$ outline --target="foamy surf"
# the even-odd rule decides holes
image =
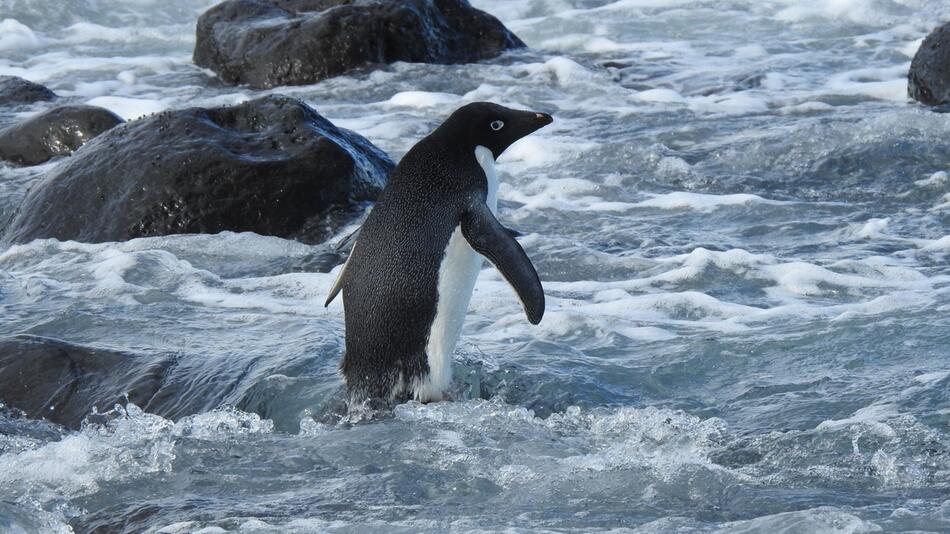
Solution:
[[[544,283],[549,308],[539,327],[527,326],[517,298],[495,269],[481,271],[454,363],[453,403],[401,405],[391,414],[343,412],[337,366],[343,343],[342,305],[321,306],[339,271],[336,244],[356,228],[346,227],[322,246],[245,233],[168,236],[98,244],[41,240],[0,249],[0,335],[32,334],[160,363],[164,414],[149,413],[147,406],[103,407],[78,431],[26,417],[6,405],[0,408],[0,531],[272,532],[441,531],[813,532],[948,531],[948,333],[950,325],[950,116],[921,108],[906,99],[906,69],[923,36],[950,14],[945,2],[848,0],[836,2],[631,0],[480,0],[473,3],[497,16],[530,46],[494,60],[468,65],[394,64],[299,86],[260,91],[226,85],[191,63],[195,17],[215,2],[208,0],[73,2],[0,0],[0,72],[42,83],[61,95],[60,103],[100,105],[128,119],[182,107],[232,105],[271,92],[299,97],[338,125],[359,132],[397,159],[457,106],[479,99],[552,113],[557,122],[511,147],[499,161],[499,218],[517,230]],[[0,228],[10,219],[28,189],[60,160],[35,167],[0,166]],[[2,127],[47,109],[37,104],[0,109]]]

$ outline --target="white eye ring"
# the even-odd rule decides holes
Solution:
[[[490,126],[492,130],[497,131],[501,130],[504,126],[504,122],[500,120],[496,120],[492,122],[491,121]]]

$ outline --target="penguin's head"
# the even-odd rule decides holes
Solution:
[[[464,106],[456,110],[439,129],[441,134],[449,137],[453,143],[460,143],[473,150],[480,145],[490,149],[496,159],[514,142],[553,122],[552,116],[544,113],[511,109],[491,102],[475,102]]]

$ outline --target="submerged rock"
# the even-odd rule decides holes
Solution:
[[[194,60],[197,65],[213,69],[225,82],[261,88],[314,83],[368,64],[381,64],[399,61],[450,64],[470,62],[496,57],[508,49],[526,46],[495,17],[472,7],[463,0],[227,0],[205,12],[198,20]]]
[[[39,237],[94,242],[129,240],[138,237],[186,233],[215,233],[229,229],[315,242],[325,239],[336,226],[348,221],[364,201],[373,200],[384,184],[393,165],[388,156],[361,136],[333,125],[305,104],[289,97],[269,96],[235,106],[209,109],[195,108],[167,112],[118,126],[93,140],[56,168],[30,191],[4,234],[4,242],[26,242]]]
[[[93,138],[123,122],[121,118],[106,109],[93,106],[77,105],[58,107],[40,114],[21,123],[9,127],[0,131],[0,159],[23,165],[36,165],[57,156],[68,155]]]
[[[908,93],[910,97],[924,104],[935,106],[945,104],[950,104],[950,22],[933,30],[923,41],[912,61],[908,75]]]
[[[100,411],[110,410],[116,403],[124,403],[127,395],[128,401],[140,406],[147,406],[152,398],[159,390],[170,363],[169,359],[127,354],[78,346],[60,340],[24,335],[0,339],[0,402],[24,412],[30,417],[41,418],[72,428],[78,428],[83,420],[95,408]]]
[[[54,92],[42,85],[14,76],[0,76],[0,105],[5,105],[26,104],[43,101],[49,101],[54,99],[58,96]]]
[[[175,421],[184,417],[230,406],[276,420],[279,428],[296,430],[302,413],[321,405],[321,399],[331,404],[327,409],[335,409],[343,394],[326,401],[324,391],[299,361],[275,368],[263,375],[243,372],[246,368],[270,365],[261,358],[253,358],[250,363],[242,357],[210,359],[205,355],[189,354],[180,351],[145,354],[93,348],[51,338],[28,335],[0,337],[0,414],[22,412],[26,417],[46,420],[73,429],[79,428],[84,421],[103,422],[103,417],[95,416],[109,411],[117,404],[131,403],[148,413]],[[307,364],[316,365],[311,359]]]

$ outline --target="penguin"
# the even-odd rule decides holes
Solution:
[[[452,380],[453,354],[483,259],[487,257],[514,289],[531,324],[539,324],[544,313],[545,297],[537,271],[516,238],[520,234],[502,225],[496,218],[498,183],[494,161],[516,141],[553,122],[550,114],[512,109],[488,102],[475,102],[455,110],[440,126],[410,149],[393,170],[389,180],[355,238],[353,248],[326,300],[327,307],[342,290],[345,328],[345,349],[339,368],[352,402],[379,401],[390,404],[408,401],[430,402],[444,400]]]

